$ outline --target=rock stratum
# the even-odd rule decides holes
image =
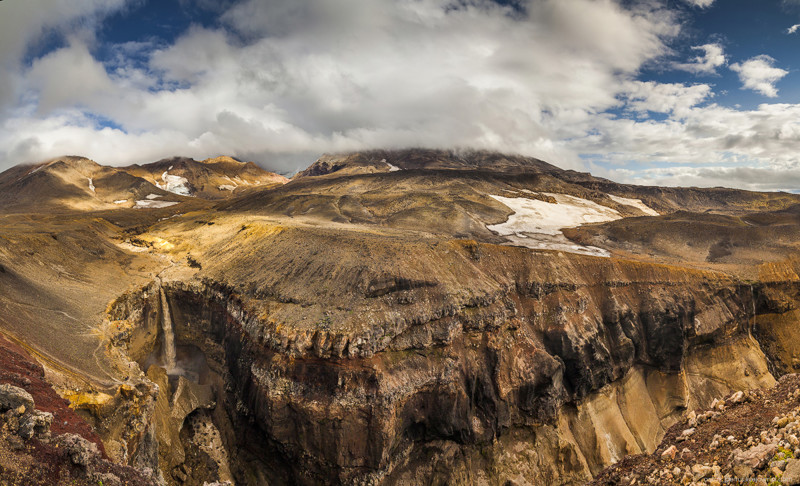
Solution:
[[[324,156],[290,180],[228,158],[199,161],[177,158],[139,166],[109,168],[75,156],[0,173],[0,331],[42,363],[47,381],[87,424],[110,461],[152,474],[141,477],[164,484],[586,484],[629,455],[653,453],[679,422],[735,392],[766,389],[800,366],[797,304],[800,298],[800,195],[718,189],[644,187],[619,184],[524,157],[468,151],[398,150]]]

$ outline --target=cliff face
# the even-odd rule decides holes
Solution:
[[[774,315],[793,300],[794,285],[745,284],[720,274],[592,258],[555,259],[471,244],[462,248],[465,255],[482,254],[471,263],[491,280],[508,283],[496,294],[439,312],[413,310],[397,314],[393,333],[366,347],[359,337],[341,334],[295,333],[271,326],[266,303],[254,304],[252,296],[211,280],[163,282],[172,313],[177,342],[197,347],[226,390],[219,398],[235,430],[249,430],[245,437],[229,437],[234,470],[255,457],[264,477],[288,477],[299,483],[408,483],[426,481],[502,484],[506,479],[537,484],[579,484],[625,455],[653,450],[666,429],[687,411],[732,391],[773,385],[769,360],[750,331],[763,314]],[[145,343],[148,332],[152,341],[127,351],[141,362],[159,345],[158,295],[155,285],[121,298],[110,311],[113,319],[129,319],[134,329],[131,342]],[[396,290],[372,299],[406,299],[437,307],[435,278],[430,285],[415,287],[395,280]]]

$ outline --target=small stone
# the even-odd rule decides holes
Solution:
[[[690,429],[683,430],[681,434],[681,436],[688,438],[689,437],[694,434],[696,429],[694,428],[688,428]]]
[[[783,471],[780,468],[774,467],[773,466],[770,470],[773,476],[777,477],[775,478],[779,478],[783,475]]]
[[[753,473],[753,469],[746,465],[742,464],[736,464],[733,468],[734,475],[738,478],[746,478],[750,477]]]
[[[777,468],[783,471],[785,470],[787,461],[785,460],[778,460],[770,463],[770,468]],[[777,455],[781,455],[783,454],[779,454]]]
[[[699,464],[695,464],[692,468],[693,478],[696,481],[710,477],[713,475],[713,469],[708,466]]]
[[[736,404],[740,403],[744,401],[745,395],[743,391],[738,391],[734,393],[731,396],[729,400],[734,404]]]
[[[10,435],[7,439],[9,446],[10,450],[17,451],[21,450],[25,447],[23,440],[18,436],[14,435]]]
[[[172,475],[174,479],[181,483],[185,482],[188,477],[187,476],[180,468],[176,468],[172,471]]]
[[[677,447],[674,445],[672,445],[664,451],[661,455],[662,460],[674,460],[675,457],[678,451]]]
[[[789,422],[789,417],[783,417],[779,419],[776,424],[778,428],[784,428]]]

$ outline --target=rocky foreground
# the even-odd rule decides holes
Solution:
[[[69,402],[59,397],[45,379],[43,368],[24,349],[0,337],[0,399],[0,485],[50,486],[57,484],[104,486],[149,486],[159,484],[157,470],[119,465],[109,460],[99,438],[85,421],[69,408]]]
[[[602,473],[592,482],[592,486],[645,484],[650,485],[700,485],[719,486],[723,484],[758,484],[774,486],[784,485],[789,486],[800,485],[800,375],[792,374],[783,376],[774,388],[766,390],[738,391],[723,399],[714,400],[709,408],[689,412],[686,419],[672,426],[659,446],[652,454],[630,456]]]

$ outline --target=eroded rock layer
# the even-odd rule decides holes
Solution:
[[[500,291],[479,301],[418,314],[413,306],[382,328],[393,334],[365,347],[363,336],[321,332],[295,334],[270,323],[269,309],[281,303],[242,293],[210,280],[164,282],[172,311],[177,342],[198,347],[227,390],[219,396],[235,429],[255,425],[245,437],[230,437],[229,449],[257,456],[259,450],[269,451],[268,458],[260,457],[265,476],[287,474],[299,483],[402,483],[461,477],[465,483],[485,480],[494,483],[512,479],[577,484],[628,454],[652,451],[666,430],[685,410],[699,407],[732,390],[770,386],[775,382],[768,368],[782,362],[768,359],[751,331],[761,317],[794,300],[795,286],[745,283],[720,274],[588,257],[567,261],[478,245],[465,250],[483,255],[471,264],[495,281],[504,281]],[[156,284],[121,298],[112,308],[112,318],[133,320],[132,342],[146,343],[128,350],[139,361],[157,346],[159,293]],[[402,285],[394,292],[436,308],[435,284],[423,286]],[[371,299],[396,299],[402,296],[385,294]],[[514,269],[505,274],[490,269]],[[546,267],[561,264],[561,271]]]

